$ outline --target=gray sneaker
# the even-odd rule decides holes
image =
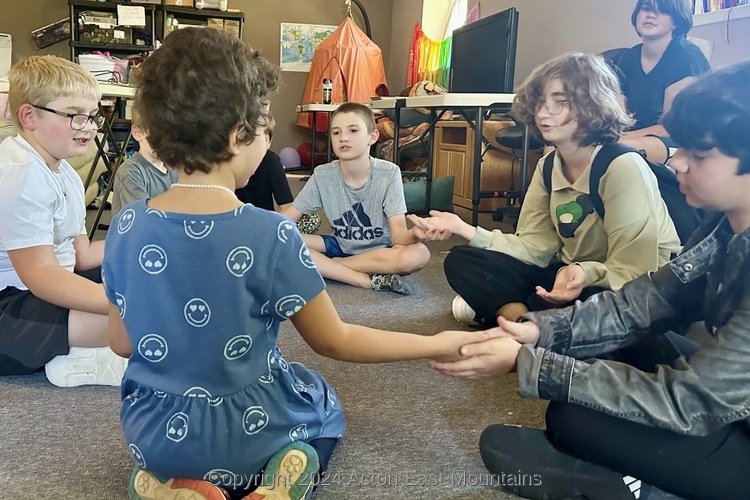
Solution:
[[[402,280],[400,275],[396,274],[373,274],[370,278],[372,289],[378,291],[392,291],[401,295],[408,295],[412,292]]]

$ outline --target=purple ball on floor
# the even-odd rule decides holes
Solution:
[[[279,157],[281,161],[282,165],[285,169],[298,168],[301,164],[300,156],[296,149],[289,147],[283,147],[279,153]]]

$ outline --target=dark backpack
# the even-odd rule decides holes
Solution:
[[[681,243],[684,244],[693,232],[699,225],[703,215],[701,211],[690,206],[687,202],[684,194],[679,191],[679,185],[675,174],[663,164],[646,161],[656,177],[659,190],[674,224]],[[591,167],[589,188],[591,201],[599,217],[603,220],[605,215],[605,208],[599,192],[600,180],[613,160],[621,155],[631,152],[642,153],[629,146],[618,143],[604,144],[595,158]],[[543,165],[543,180],[546,190],[550,193],[554,154],[548,154]]]

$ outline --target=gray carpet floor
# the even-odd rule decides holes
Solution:
[[[380,498],[429,499],[512,499],[495,485],[487,485],[489,479],[478,452],[478,438],[484,427],[497,422],[543,427],[544,402],[519,399],[513,376],[477,381],[456,380],[434,373],[424,361],[374,365],[358,365],[330,360],[313,353],[288,321],[281,329],[278,342],[287,360],[301,362],[320,371],[337,390],[347,419],[348,430],[333,455],[326,480],[315,495],[316,500]],[[42,373],[25,377],[0,377],[0,499],[126,499],[127,483],[133,464],[126,451],[119,424],[119,389],[110,387],[57,388],[48,383]],[[450,306],[453,296],[442,269],[444,254],[457,240],[429,244],[433,256],[425,269],[406,278],[414,292],[406,298],[392,293],[374,292],[329,282],[327,287],[341,317],[346,321],[381,328],[430,335],[445,329],[466,329],[451,317]],[[486,227],[493,227],[485,215],[479,222]]]

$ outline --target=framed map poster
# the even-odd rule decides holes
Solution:
[[[281,45],[280,65],[281,71],[286,71],[309,72],[315,48],[333,32],[339,26],[290,23],[281,23]]]

